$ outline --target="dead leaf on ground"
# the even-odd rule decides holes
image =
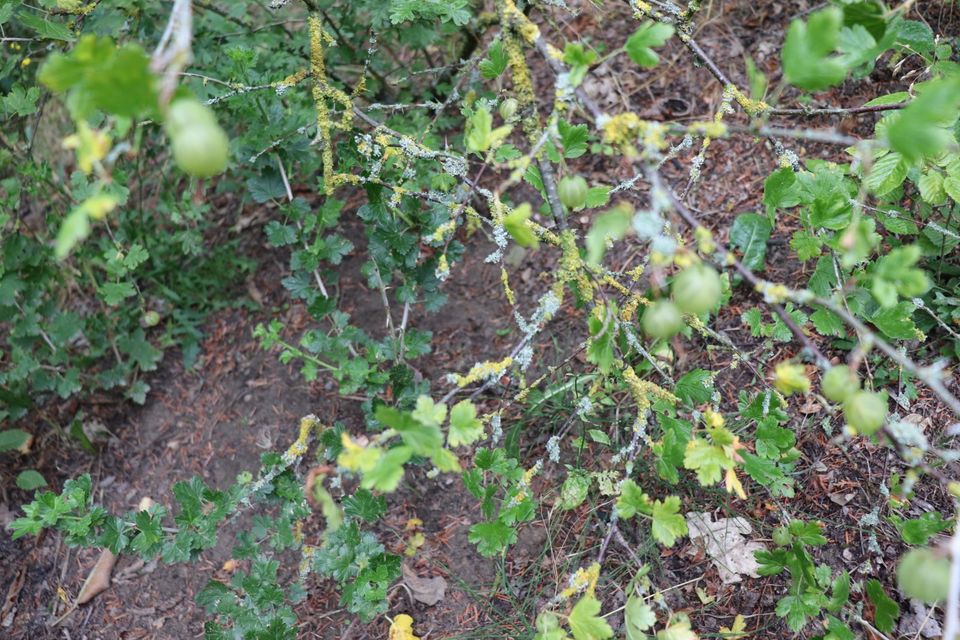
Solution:
[[[742,574],[757,578],[759,565],[754,556],[754,552],[767,549],[764,545],[749,538],[752,528],[748,520],[743,517],[714,519],[710,513],[702,512],[691,512],[686,514],[690,540],[703,547],[718,569],[719,576],[723,584],[734,584],[742,581]]]
[[[75,605],[82,605],[90,601],[97,595],[107,589],[110,585],[112,572],[117,560],[117,556],[112,553],[109,549],[104,549],[100,557],[88,576],[75,601]]]
[[[402,567],[403,579],[404,583],[411,593],[414,599],[428,606],[433,606],[445,598],[445,593],[447,585],[445,579],[441,577],[421,578],[410,568],[405,563]]]
[[[853,492],[848,493],[838,492],[828,494],[829,499],[836,504],[840,506],[844,506],[850,502],[850,501],[857,495]]]
[[[914,638],[939,638],[944,634],[937,617],[920,601],[911,598],[910,602],[911,610],[902,615],[898,628],[898,633],[903,636],[908,636]]]
[[[15,512],[11,510],[6,503],[0,503],[0,529],[7,530],[10,525],[17,517]]]
[[[21,590],[24,584],[26,573],[24,565],[22,565],[11,583],[4,600],[2,608],[0,608],[0,626],[7,628],[12,626],[17,610],[16,604]]]

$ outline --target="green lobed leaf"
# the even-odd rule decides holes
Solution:
[[[815,91],[827,88],[840,82],[844,79],[847,69],[840,57],[829,55],[838,48],[843,20],[842,12],[837,8],[831,7],[811,14],[805,23],[802,19],[794,19],[789,27],[782,51],[782,60],[785,79],[791,84],[810,91]]]
[[[603,617],[599,615],[601,608],[600,602],[593,597],[585,595],[573,607],[568,618],[568,622],[575,640],[602,640],[613,637],[614,633],[612,629]]]
[[[731,244],[741,250],[742,254],[741,262],[753,272],[762,271],[764,267],[767,246],[772,230],[772,226],[767,218],[753,213],[745,213],[736,216],[729,232],[729,237]]]
[[[583,503],[587,496],[591,483],[591,476],[582,470],[572,470],[568,475],[561,487],[559,499],[557,503],[558,507],[563,510],[568,510],[573,509]]]
[[[681,505],[679,496],[669,496],[663,501],[658,500],[653,503],[651,512],[652,528],[652,534],[655,540],[668,547],[672,547],[678,538],[687,534],[688,530],[686,521],[679,511]]]
[[[625,45],[625,49],[628,55],[632,60],[643,68],[651,68],[656,66],[659,61],[659,56],[653,51],[653,47],[662,47],[674,33],[674,29],[671,25],[647,20],[629,37]]]
[[[869,579],[866,583],[866,592],[868,597],[875,607],[874,620],[875,624],[879,630],[885,633],[892,633],[896,622],[900,614],[900,609],[896,602],[887,595],[880,582],[876,579]]]

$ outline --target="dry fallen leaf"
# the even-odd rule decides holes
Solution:
[[[732,584],[740,582],[743,575],[758,577],[757,571],[759,565],[754,556],[754,552],[767,549],[764,545],[748,538],[752,531],[750,523],[744,518],[722,518],[714,521],[711,514],[704,512],[689,512],[686,516],[690,539],[703,547],[707,555],[715,562],[722,584]]]
[[[110,586],[112,572],[118,558],[109,549],[104,549],[100,557],[88,576],[75,601],[75,605],[81,605],[87,603]]]
[[[404,583],[410,591],[414,599],[428,606],[432,606],[444,599],[447,584],[444,578],[440,577],[424,578],[420,578],[414,571],[404,564],[402,567],[403,579]]]
[[[897,632],[902,636],[908,636],[912,638],[942,638],[943,632],[937,616],[921,602],[912,598],[909,602],[911,608],[910,612],[906,612],[901,616]]]

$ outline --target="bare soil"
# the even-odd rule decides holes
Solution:
[[[340,396],[329,378],[307,385],[293,366],[282,365],[252,339],[253,327],[281,313],[294,336],[310,319],[303,308],[288,305],[280,282],[283,259],[266,253],[259,228],[249,230],[248,251],[265,265],[250,284],[262,302],[261,310],[227,309],[209,318],[200,367],[185,372],[174,349],[148,380],[152,390],[144,407],[91,404],[71,408],[105,424],[109,432],[93,456],[56,437],[44,437],[29,456],[0,458],[10,478],[21,468],[38,468],[56,489],[68,478],[90,472],[101,503],[122,512],[147,497],[168,505],[171,484],[198,474],[215,487],[227,486],[242,471],[256,471],[261,452],[286,448],[301,416],[313,412],[326,423],[343,422],[352,433],[364,430],[358,399]],[[570,570],[594,558],[612,505],[605,499],[565,513],[552,506],[562,470],[548,470],[534,483],[542,501],[537,519],[523,527],[503,564],[478,556],[466,532],[480,518],[478,505],[456,478],[427,479],[420,469],[410,472],[401,490],[390,496],[383,540],[402,550],[404,525],[411,517],[422,520],[426,544],[409,564],[420,577],[443,576],[448,586],[446,598],[431,608],[413,601],[400,585],[390,591],[391,614],[410,613],[422,638],[529,638],[537,609],[563,587]],[[201,637],[204,615],[192,597],[210,579],[226,579],[232,535],[247,522],[241,518],[222,534],[220,545],[194,566],[169,566],[120,557],[111,588],[55,624],[97,560],[97,552],[67,549],[56,534],[15,541],[0,530],[0,636],[15,639],[72,638],[120,639]],[[877,577],[901,604],[890,576],[903,545],[892,525],[860,526],[858,521],[884,500],[879,483],[902,465],[888,450],[863,441],[839,444],[820,427],[825,415],[798,402],[793,412],[802,458],[790,514],[824,522],[830,544],[820,549],[817,560],[859,578]],[[686,539],[673,549],[662,550],[632,525],[620,526],[627,544],[612,543],[605,564],[604,611],[623,606],[624,596],[615,583],[630,580],[637,556],[654,567],[651,576],[675,611],[687,611],[702,636],[730,626],[736,613],[745,615],[753,638],[783,638],[791,635],[772,611],[785,589],[784,577],[760,578],[724,587],[709,561]],[[498,269],[482,262],[490,243],[480,235],[467,239],[467,263],[457,265],[445,289],[451,300],[441,314],[423,316],[416,326],[434,331],[436,351],[414,364],[430,380],[504,354],[511,346],[512,311],[501,290]],[[588,88],[610,112],[634,110],[651,119],[710,119],[723,90],[706,70],[692,65],[687,51],[674,40],[662,52],[663,63],[652,73],[633,69],[624,55],[595,69]],[[762,70],[776,72],[785,24],[814,3],[719,0],[705,4],[698,40],[729,77],[745,86],[744,56],[752,56]],[[723,237],[736,213],[762,210],[762,183],[776,157],[769,145],[746,137],[714,142],[706,158],[705,177],[687,199],[706,225]],[[386,638],[386,620],[362,625],[342,609],[331,582],[315,579],[298,612],[303,638]],[[584,10],[580,16],[540,25],[552,41],[621,44],[637,27],[627,7],[608,2],[600,10],[576,1]],[[778,523],[781,506],[756,487],[746,507],[722,492],[682,485],[686,511],[713,504],[718,516],[749,514],[760,536]],[[676,370],[723,368],[716,385],[730,407],[752,378],[746,368],[730,369],[731,356],[697,339],[677,346]],[[344,262],[339,292],[345,308],[367,331],[381,332],[385,319],[379,293],[363,287],[356,254]],[[794,354],[798,345],[789,342],[769,349],[752,337],[739,315],[757,301],[743,293],[715,324],[757,362],[776,361]],[[872,77],[817,97],[825,104],[849,106],[904,87],[904,79],[880,67]],[[543,289],[557,258],[544,250],[519,256],[511,276],[521,298],[531,304]],[[795,222],[780,217],[764,277],[802,286],[808,277],[786,244]],[[549,361],[558,361],[583,333],[583,317],[569,302],[539,344]],[[629,166],[588,154],[575,167],[594,182],[612,184],[631,177]],[[536,460],[558,421],[543,415],[541,423],[527,422],[519,440],[527,461]],[[957,24],[956,8],[950,3],[916,3],[935,31]],[[28,495],[0,484],[0,526],[8,524]],[[922,483],[911,515],[950,504],[935,486]],[[872,130],[872,115],[847,122],[823,117],[807,123],[865,134]],[[664,168],[673,185],[684,186],[693,150]],[[916,406],[933,425],[946,424],[947,416],[933,400],[924,396]],[[787,145],[802,157],[842,158],[842,151],[797,144]],[[552,91],[550,72],[531,55],[540,92]],[[637,253],[626,246],[614,260],[635,265]],[[44,431],[34,415],[19,427]],[[581,230],[590,226],[590,214],[571,220]],[[350,237],[363,251],[358,222]],[[881,552],[868,548],[869,535],[875,533]],[[865,606],[864,619],[873,620],[868,601],[854,593]],[[348,204],[343,217],[348,221],[357,204]],[[643,191],[630,195],[642,207]]]

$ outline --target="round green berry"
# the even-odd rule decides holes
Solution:
[[[665,300],[660,300],[650,304],[643,313],[642,320],[642,328],[648,336],[659,339],[669,339],[680,331],[684,325],[681,312],[672,302]]]
[[[228,162],[229,148],[229,141],[224,131],[215,123],[199,123],[184,128],[172,135],[171,145],[175,162],[181,170],[190,175],[201,178],[211,177],[220,173],[226,168]]]
[[[581,207],[585,204],[589,187],[585,179],[580,176],[569,176],[561,179],[558,185],[558,195],[561,202],[567,208],[572,210]]]
[[[844,365],[831,367],[822,377],[821,382],[821,389],[824,396],[831,401],[841,403],[845,401],[854,393],[860,389],[860,380],[856,373],[848,367]]]
[[[672,297],[678,308],[683,312],[698,315],[714,310],[719,303],[722,291],[722,286],[719,274],[709,266],[702,264],[696,264],[685,269],[675,277],[671,286]]]
[[[944,600],[948,597],[950,578],[950,563],[948,559],[941,557],[929,548],[920,548],[908,551],[901,559],[897,568],[897,581],[900,588],[908,597],[917,599],[929,604]]]
[[[843,413],[847,423],[851,427],[859,434],[871,435],[881,428],[887,416],[887,402],[885,396],[879,393],[866,391],[857,391],[847,398],[843,405]]]

